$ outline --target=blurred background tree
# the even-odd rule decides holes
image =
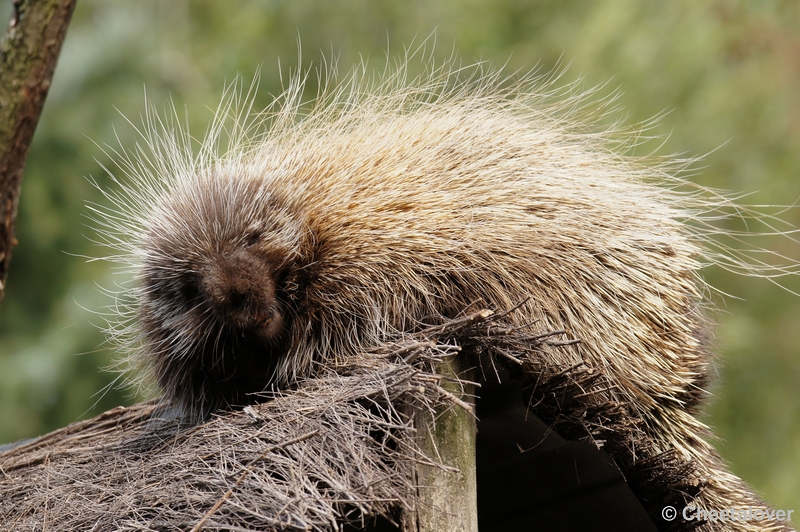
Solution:
[[[563,82],[583,78],[586,87],[606,84],[600,95],[620,89],[627,122],[643,121],[669,111],[648,133],[663,137],[638,148],[642,153],[658,148],[658,154],[706,155],[693,181],[744,195],[742,204],[794,204],[800,195],[800,4],[795,0],[676,0],[668,3],[643,0],[348,0],[321,2],[306,0],[138,0],[81,0],[78,4],[30,155],[23,184],[15,250],[6,298],[0,310],[0,442],[35,436],[114,406],[139,400],[134,392],[107,387],[116,375],[100,369],[111,365],[115,354],[102,340],[100,311],[111,302],[95,285],[112,287],[123,279],[102,262],[90,262],[80,256],[102,256],[106,251],[92,244],[85,203],[104,201],[85,177],[93,176],[101,186],[111,186],[101,166],[109,159],[94,143],[132,146],[137,137],[121,116],[137,121],[144,108],[144,92],[157,109],[187,108],[195,135],[201,135],[226,83],[239,74],[250,79],[262,65],[260,103],[266,104],[298,61],[298,41],[302,42],[303,66],[319,65],[324,57],[337,57],[342,71],[363,57],[378,69],[385,63],[387,46],[395,56],[409,43],[419,43],[435,31],[437,58],[454,52],[466,62],[485,59],[509,72],[537,67],[544,72],[570,62]],[[763,279],[745,278],[711,267],[703,272],[709,283],[727,296],[711,294],[718,326],[719,376],[706,417],[722,439],[716,445],[734,470],[778,507],[800,509],[800,295],[800,278],[782,278],[783,289]],[[800,244],[788,238],[763,239],[757,244],[800,260]],[[781,213],[781,219],[800,227],[800,207]],[[8,20],[12,1],[2,0],[0,14]]]

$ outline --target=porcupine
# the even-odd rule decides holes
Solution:
[[[703,285],[698,273],[706,253],[703,234],[685,222],[694,217],[689,198],[669,188],[683,182],[673,174],[683,162],[654,163],[622,154],[627,146],[608,131],[597,133],[573,112],[585,99],[570,89],[561,94],[541,79],[523,78],[513,83],[476,67],[471,78],[449,64],[409,82],[406,65],[372,80],[357,68],[347,82],[324,85],[311,109],[303,106],[304,77],[299,75],[265,113],[252,114],[250,95],[241,100],[236,92],[225,99],[199,151],[193,150],[188,132],[148,114],[143,134],[148,146],[135,152],[120,152],[118,164],[131,180],[111,196],[114,211],[97,211],[107,243],[123,252],[113,258],[133,267],[138,285],[121,294],[117,306],[121,316],[110,332],[130,350],[132,359],[147,366],[169,402],[190,421],[199,422],[218,409],[253,402],[252,393],[293,384],[323,365],[343,360],[430,323],[453,318],[475,302],[492,309],[520,308],[506,317],[512,326],[535,323],[546,330],[564,329],[581,343],[569,347],[543,348],[549,363],[563,367],[579,364],[602,371],[613,385],[611,399],[633,406],[656,449],[695,464],[699,475],[711,478],[697,502],[699,507],[726,508],[761,504],[736,477],[727,473],[705,438],[709,430],[693,416],[707,384],[711,362],[704,344]]]

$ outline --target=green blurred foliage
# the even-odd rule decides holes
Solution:
[[[26,167],[8,292],[0,311],[0,442],[34,436],[111,407],[139,399],[135,393],[107,387],[117,375],[103,370],[115,356],[103,343],[101,311],[111,302],[93,284],[112,288],[116,281],[106,263],[88,261],[81,256],[101,256],[106,252],[89,242],[85,203],[103,200],[85,177],[92,176],[103,186],[110,186],[101,166],[109,160],[96,143],[131,146],[137,138],[122,116],[138,121],[148,99],[158,109],[186,107],[196,134],[201,134],[225,85],[239,73],[250,79],[262,65],[260,104],[266,104],[298,61],[298,41],[302,42],[302,63],[305,67],[338,58],[341,71],[365,57],[378,69],[386,60],[386,47],[395,55],[435,34],[437,58],[454,52],[466,62],[486,60],[511,72],[539,67],[543,72],[570,63],[563,82],[583,78],[586,87],[606,84],[599,93],[606,96],[619,87],[628,123],[669,111],[647,134],[661,137],[637,149],[705,156],[695,182],[745,195],[742,204],[793,204],[800,196],[800,8],[797,0],[595,0],[405,0],[342,0],[323,2],[304,0],[138,0],[81,0],[78,5]],[[781,509],[800,506],[800,297],[763,279],[740,277],[712,267],[705,272],[708,283],[729,296],[711,295],[718,327],[719,377],[706,418],[722,439],[716,445],[735,471]],[[755,244],[800,260],[800,243],[785,238],[764,238]],[[779,216],[788,223],[800,227],[800,209],[794,207]],[[795,276],[779,280],[784,287],[800,294],[800,280]],[[10,0],[5,0],[0,15],[10,13]]]

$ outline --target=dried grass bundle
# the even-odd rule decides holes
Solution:
[[[418,413],[470,407],[469,403],[446,390],[436,368],[439,362],[454,355],[483,361],[480,369],[486,373],[501,365],[523,376],[533,412],[569,439],[588,438],[611,454],[652,516],[667,503],[684,506],[707,486],[725,481],[728,475],[719,463],[697,464],[681,461],[674,453],[661,451],[649,440],[633,407],[614,400],[607,377],[585,366],[545,367],[540,352],[576,342],[563,337],[563,331],[539,333],[506,325],[505,315],[482,311],[409,336],[406,341],[388,345],[301,382],[295,390],[275,394],[256,406],[214,417],[210,422],[194,427],[182,425],[154,402],[111,410],[91,420],[79,422],[0,454],[0,527],[4,530],[337,530],[344,523],[360,526],[374,515],[396,522],[420,501],[414,471],[418,464],[437,462],[420,452],[414,421]],[[688,525],[676,522],[676,530]]]

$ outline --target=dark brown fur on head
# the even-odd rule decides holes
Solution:
[[[184,414],[196,421],[221,408],[253,402],[252,393],[264,391],[272,379],[279,357],[286,356],[287,326],[291,320],[290,297],[285,285],[299,238],[292,239],[298,228],[274,196],[264,191],[254,182],[199,178],[190,189],[176,192],[161,205],[144,240],[145,257],[140,272],[142,295],[139,313],[144,339],[149,344],[156,378],[173,404]]]

